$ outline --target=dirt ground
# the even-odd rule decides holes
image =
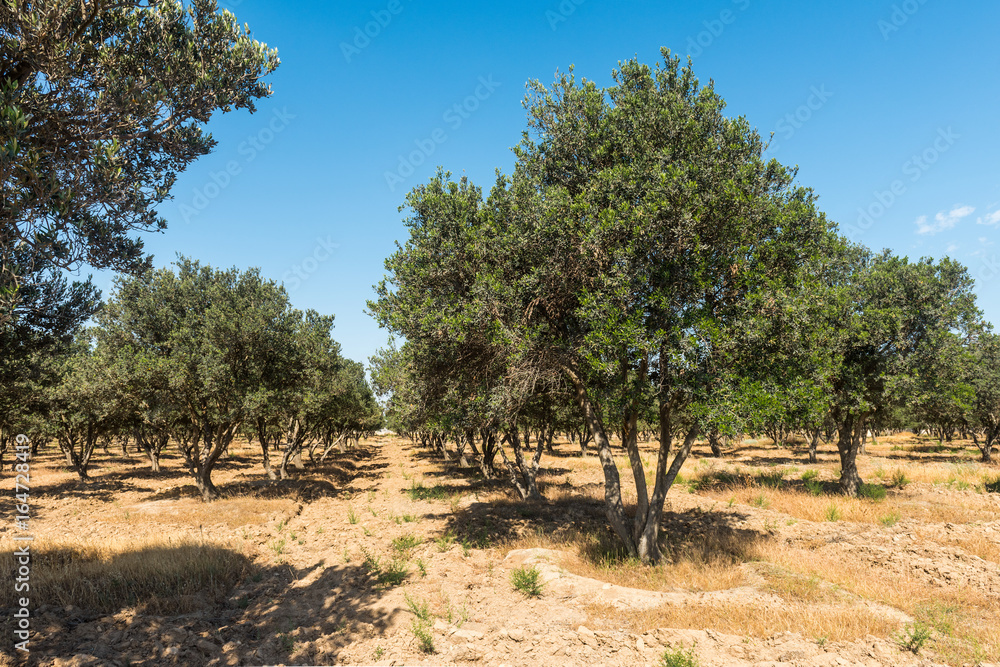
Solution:
[[[991,484],[1000,469],[976,463],[974,447],[942,447],[907,435],[873,445],[861,462],[862,477],[887,489],[886,499],[856,500],[835,496],[836,457],[826,450],[818,464],[808,465],[803,451],[746,443],[713,460],[706,448],[697,448],[669,496],[663,531],[671,547],[664,567],[650,569],[616,560],[600,500],[604,490],[596,456],[580,457],[578,446],[563,441],[542,460],[543,503],[525,504],[509,493],[505,480],[485,480],[396,437],[375,437],[321,465],[308,465],[287,482],[267,482],[254,449],[235,447],[213,477],[226,498],[203,504],[176,456],[165,456],[163,473],[153,474],[142,457],[98,453],[90,482],[80,482],[51,448],[32,461],[33,551],[60,544],[107,545],[118,552],[154,546],[169,556],[173,544],[196,543],[231,551],[244,569],[235,584],[220,595],[187,594],[97,611],[72,604],[72,587],[50,599],[32,598],[32,665],[259,665],[263,664],[420,665],[660,665],[666,651],[680,665],[876,665],[991,664],[1000,654],[995,611],[1000,608],[1000,495]],[[13,609],[6,608],[0,645],[0,664],[25,664],[13,646]],[[529,597],[511,585],[511,571],[532,567],[539,573],[541,596]],[[11,502],[4,501],[0,553],[14,551]],[[927,628],[928,638],[904,648],[916,628]],[[13,498],[13,473],[3,471],[3,486]],[[722,535],[727,558],[714,558]]]

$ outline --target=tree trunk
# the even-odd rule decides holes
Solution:
[[[854,416],[850,415],[840,424],[838,442],[838,450],[841,461],[841,471],[840,488],[845,495],[856,496],[862,484],[855,460],[861,448],[861,440],[865,427],[865,415]]]
[[[809,463],[818,463],[818,458],[817,453],[820,436],[820,429],[815,429],[811,434],[809,446]]]
[[[718,432],[713,431],[708,434],[709,443],[713,456],[718,457],[722,457],[723,452],[719,441]]]
[[[585,421],[595,442],[605,478],[605,511],[610,524],[625,546],[630,556],[638,558],[638,549],[622,502],[620,478],[606,433],[600,418],[596,412],[582,381],[573,368],[563,367],[574,388],[575,397],[583,412]]]

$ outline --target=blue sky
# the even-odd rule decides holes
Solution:
[[[337,315],[334,334],[348,357],[365,361],[387,338],[363,309],[384,271],[383,260],[406,235],[399,207],[407,190],[431,176],[438,164],[489,189],[496,167],[509,172],[526,117],[521,102],[528,79],[551,83],[557,70],[575,64],[577,75],[608,86],[616,63],[634,57],[653,65],[662,45],[693,58],[696,75],[714,81],[732,116],[744,116],[765,135],[774,132],[773,157],[799,168],[799,182],[816,190],[821,208],[853,239],[913,258],[952,256],[970,267],[986,317],[1000,326],[1000,88],[997,83],[1000,70],[1000,4],[981,0],[950,4],[941,0],[845,0],[835,3],[747,0],[682,3],[581,0],[494,3],[390,1],[330,2],[231,0],[222,4],[251,26],[256,38],[278,49],[282,64],[270,79],[275,95],[261,102],[255,115],[240,112],[214,117],[209,126],[219,146],[184,173],[161,211],[170,223],[166,232],[143,237],[158,266],[166,266],[178,252],[219,267],[259,267],[266,276],[285,283],[295,306]],[[94,280],[108,293],[112,276],[98,273]]]

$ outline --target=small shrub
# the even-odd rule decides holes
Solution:
[[[818,496],[822,495],[823,491],[823,487],[822,483],[813,479],[805,481],[805,486],[807,490],[810,494],[814,496]]]
[[[880,485],[864,483],[859,488],[858,496],[861,497],[876,501],[881,501],[885,499],[886,495],[886,488]]]
[[[899,512],[894,511],[882,516],[879,520],[882,525],[887,527],[895,525],[899,521],[901,517]]]
[[[751,500],[752,504],[760,508],[765,508],[769,507],[770,501],[762,494],[760,494]]]
[[[412,534],[406,534],[392,540],[392,547],[399,555],[407,555],[417,546],[421,543],[421,540]]]
[[[418,641],[420,650],[425,653],[430,654],[436,652],[432,633],[428,623],[415,619],[412,624],[411,629],[415,637]]]
[[[835,504],[830,504],[827,508],[825,515],[826,520],[832,522],[838,521],[841,517],[841,513],[839,509]]]
[[[919,622],[913,625],[909,626],[895,638],[898,645],[902,648],[910,651],[916,655],[920,650],[931,636],[932,632],[931,628],[925,624]]]
[[[890,479],[890,485],[901,489],[910,483],[910,481],[901,468],[895,468]]]
[[[377,576],[377,580],[379,584],[385,587],[392,587],[400,585],[405,580],[408,575],[408,567],[406,562],[398,559],[393,559]]]
[[[408,593],[404,592],[404,599],[410,611],[415,615],[417,619],[425,623],[429,624],[431,618],[431,614],[428,601],[419,602],[410,597]]]
[[[771,471],[773,472],[761,473],[756,477],[759,485],[777,489],[782,487],[784,481],[782,471]]]
[[[816,479],[818,476],[818,471],[814,470],[808,470],[801,475],[801,480],[805,482]]]
[[[984,480],[983,487],[986,492],[1000,493],[1000,476],[988,481]]]
[[[540,597],[542,593],[542,584],[540,580],[540,573],[535,566],[528,568],[522,567],[511,571],[511,583],[514,589],[519,591],[529,597]]]
[[[692,649],[685,651],[681,649],[671,650],[667,649],[661,656],[660,667],[699,667],[700,664]]]
[[[455,534],[449,529],[445,534],[440,537],[435,539],[435,543],[439,552],[447,552],[455,542]]]
[[[436,485],[433,487],[425,487],[422,482],[413,481],[410,488],[404,491],[409,495],[411,501],[424,500],[444,500],[448,496],[446,489],[440,485]]]

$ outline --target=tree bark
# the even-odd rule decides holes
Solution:
[[[845,495],[856,496],[863,482],[860,477],[857,467],[856,459],[861,447],[861,440],[865,427],[865,415],[848,415],[839,426],[838,451],[841,461],[841,471],[840,488]]]

